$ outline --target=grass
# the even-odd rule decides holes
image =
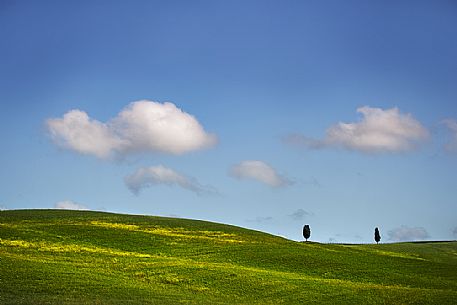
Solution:
[[[159,217],[124,215],[84,211],[44,210],[0,211],[0,304],[302,304],[306,303],[329,304],[457,304],[457,242],[409,243],[370,245],[339,245],[296,242],[259,232],[232,226],[201,221]]]

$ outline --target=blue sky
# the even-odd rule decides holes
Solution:
[[[457,122],[457,5],[452,1],[325,1],[76,1],[1,1],[0,6],[0,168],[0,206],[4,209],[71,207],[127,213],[184,217],[222,222],[262,230],[299,241],[303,224],[310,224],[312,240],[324,242],[373,242],[374,227],[379,226],[383,241],[457,238]],[[160,125],[150,116],[165,113]]]

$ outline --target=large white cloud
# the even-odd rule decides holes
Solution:
[[[65,200],[63,201],[57,202],[54,206],[55,209],[60,209],[77,210],[89,210],[87,209],[89,208],[84,205],[70,200]]]
[[[114,118],[105,123],[92,119],[84,112],[80,110],[72,110],[68,112],[61,118],[48,119],[46,123],[50,134],[55,143],[65,148],[73,150],[79,153],[94,155],[100,158],[107,158],[113,155],[124,155],[129,153],[146,152],[157,152],[177,155],[210,147],[216,144],[217,140],[215,135],[207,133],[195,117],[179,109],[172,103],[164,103],[142,100],[130,104],[126,107]]]
[[[254,160],[247,160],[239,163],[231,167],[229,173],[233,177],[239,179],[253,179],[272,187],[281,187],[286,186],[292,184],[292,181],[285,177],[278,174],[274,168],[262,161]]]
[[[357,112],[361,113],[363,117],[359,122],[349,123],[345,123],[341,122],[328,128],[325,139],[320,140],[314,139],[299,135],[291,135],[285,138],[285,143],[296,145],[303,145],[309,148],[316,149],[331,147],[340,147],[365,153],[400,152],[414,150],[423,141],[429,138],[429,132],[423,125],[409,114],[401,114],[398,108],[393,108],[384,110],[380,108],[374,108],[366,106],[357,109]]]
[[[118,137],[108,125],[92,119],[84,112],[79,110],[71,110],[64,115],[62,119],[51,119],[47,120],[47,126],[52,139],[61,146],[83,154],[91,154],[101,158],[108,157],[113,151],[118,150],[127,144],[126,141]]]
[[[414,227],[402,226],[389,231],[388,232],[389,240],[396,241],[413,241],[422,240],[426,239],[430,237],[428,233],[425,228],[421,227]]]
[[[208,194],[217,192],[213,187],[201,185],[195,178],[186,176],[162,165],[157,165],[159,166],[145,167],[140,168],[132,174],[125,177],[124,181],[126,185],[134,194],[138,194],[143,189],[150,186],[162,184],[170,186],[177,186],[199,194]]]
[[[445,145],[445,149],[450,152],[457,152],[457,121],[453,119],[445,119],[447,120],[443,120],[443,124],[448,128],[451,134],[451,137],[449,141]]]

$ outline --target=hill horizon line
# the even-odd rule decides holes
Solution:
[[[99,210],[87,209],[70,209],[48,208],[43,208],[29,209],[26,208],[22,209],[8,209],[0,210],[0,212],[9,211],[68,211],[86,213],[98,213],[110,215],[136,216],[141,217],[155,217],[165,219],[177,219],[191,221],[204,222],[213,224],[229,226],[257,232],[273,236],[279,238],[294,242],[313,243],[326,244],[333,245],[365,245],[374,244],[375,242],[358,243],[344,242],[325,242],[314,240],[305,241],[303,240],[296,240],[288,238],[284,236],[272,233],[257,229],[248,228],[243,226],[220,222],[203,219],[181,217],[177,216],[168,216],[145,214],[139,214],[119,212],[115,212]],[[386,241],[380,243],[385,244],[391,244],[414,243],[418,244],[423,243],[436,243],[457,242],[457,239],[450,239],[448,240],[421,240],[399,241]]]

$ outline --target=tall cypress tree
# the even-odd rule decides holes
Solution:
[[[306,240],[310,237],[311,231],[309,225],[305,225],[303,229],[303,235],[306,241],[308,241]]]
[[[378,244],[381,239],[381,238],[378,227],[376,227],[375,230],[374,238],[377,244]]]

